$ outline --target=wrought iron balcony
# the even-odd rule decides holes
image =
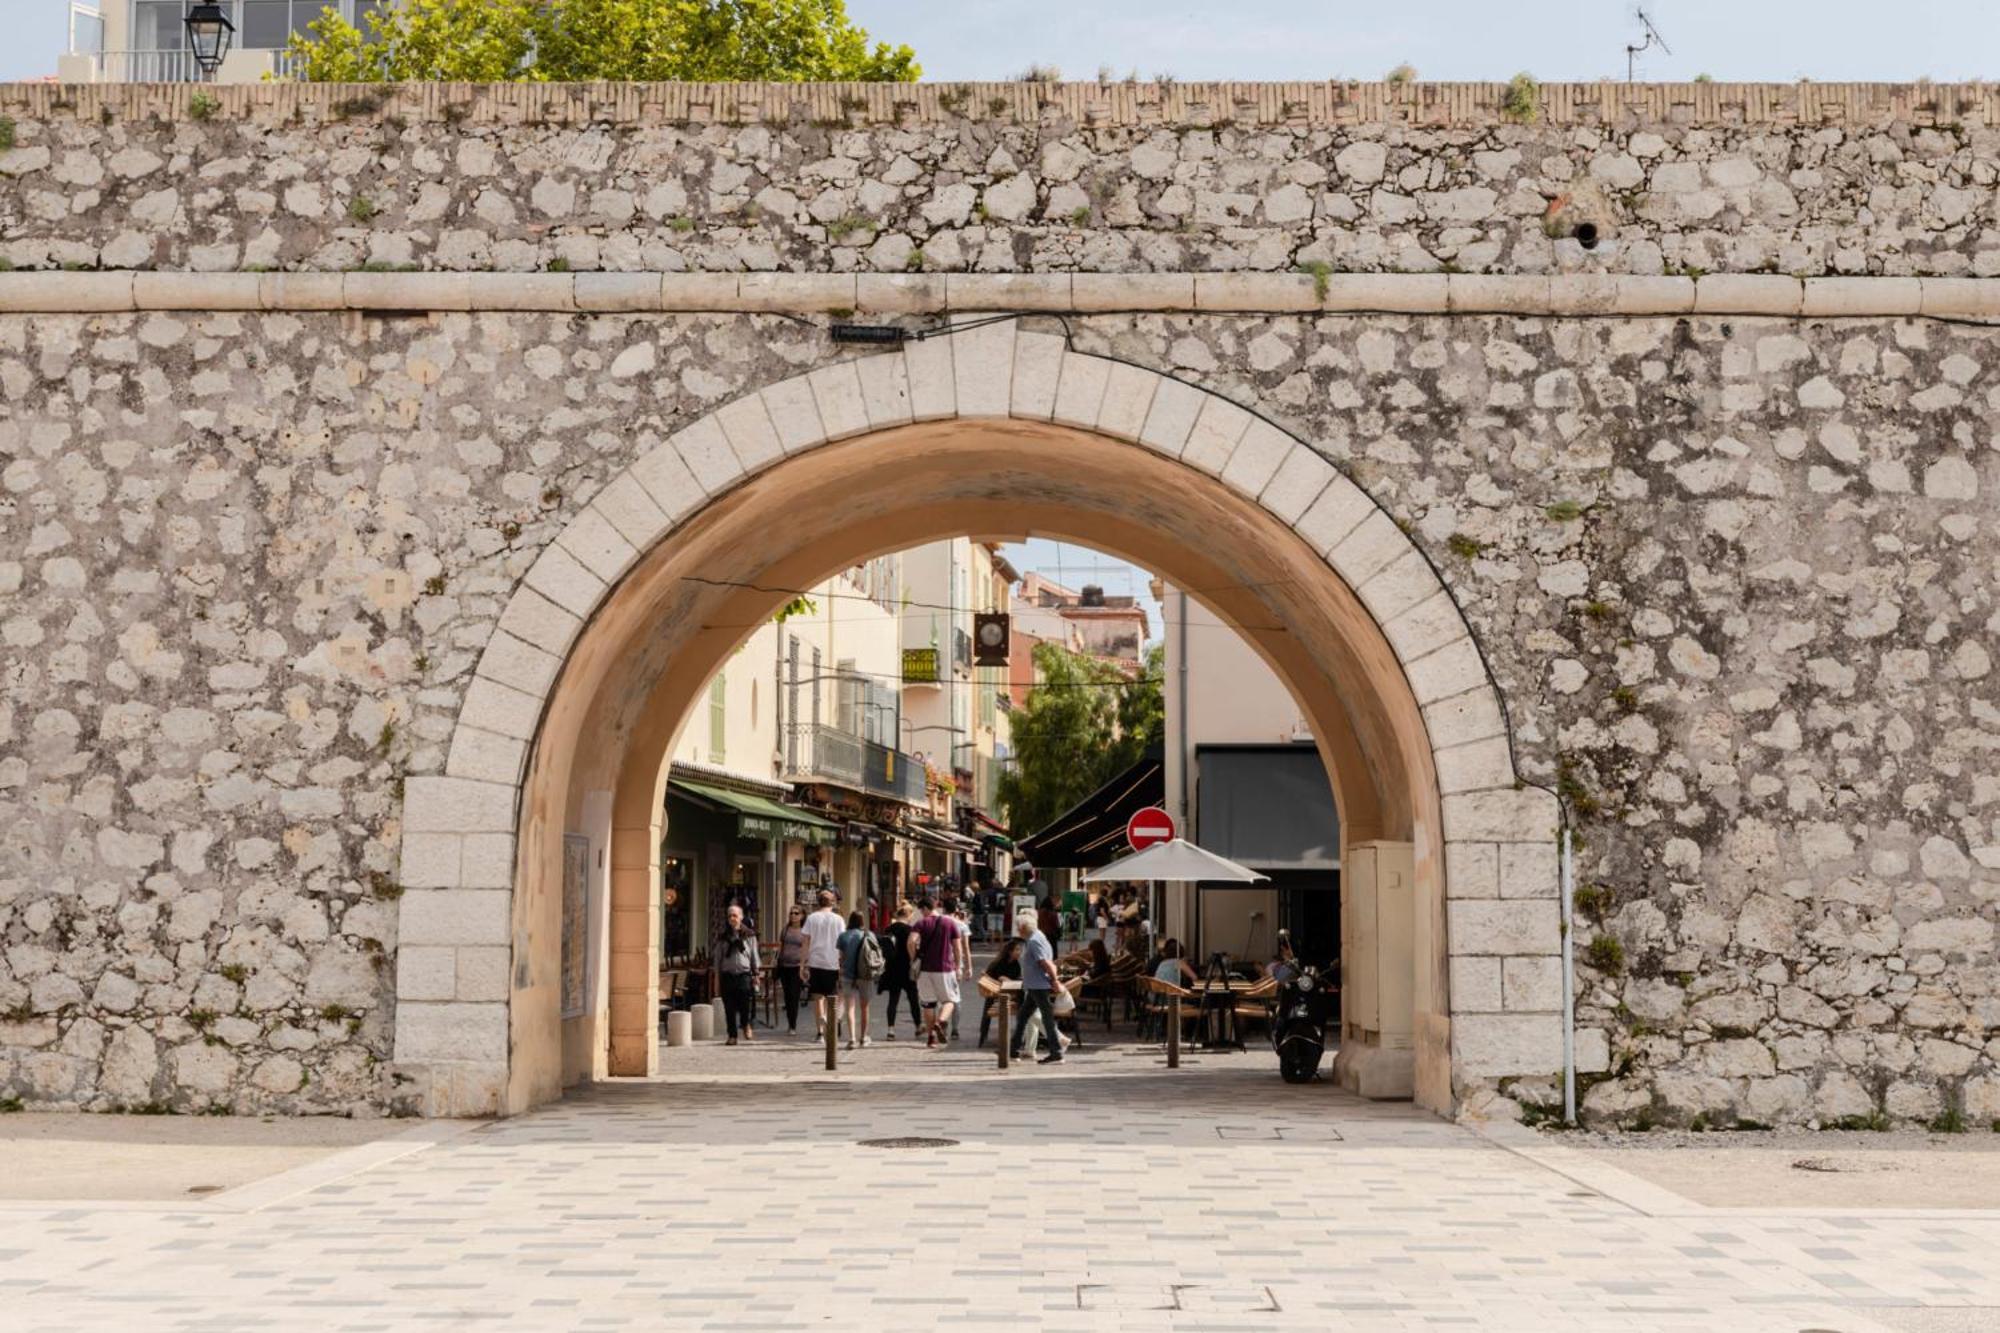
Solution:
[[[87,81],[129,83],[193,83],[206,81],[189,47],[167,49],[110,51],[95,53],[73,53],[64,57],[63,78],[83,78],[87,69]],[[238,82],[264,78],[290,80],[299,76],[288,51],[247,49],[232,53],[217,81]]]
[[[819,781],[919,806],[926,802],[925,766],[905,753],[826,724],[798,724],[787,738],[787,777],[794,781]]]

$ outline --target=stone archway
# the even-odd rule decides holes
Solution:
[[[743,396],[685,429],[612,480],[549,547],[513,594],[462,703],[444,776],[411,778],[405,800],[396,1059],[431,1115],[509,1114],[550,1098],[578,1073],[645,1073],[653,1069],[660,799],[671,732],[739,629],[780,600],[771,589],[806,585],[856,557],[958,532],[1057,531],[1130,556],[1196,589],[1271,662],[1312,719],[1341,806],[1344,842],[1407,850],[1411,943],[1368,983],[1388,1006],[1405,1005],[1415,1096],[1445,1112],[1465,1089],[1507,1074],[1546,1073],[1560,1062],[1560,1019],[1547,982],[1560,941],[1554,890],[1554,796],[1519,785],[1498,693],[1459,611],[1425,555],[1383,511],[1312,448],[1233,402],[1139,366],[1083,354],[1008,320],[832,364]],[[594,1027],[566,1032],[556,991],[562,835],[589,820],[606,825],[607,969]],[[856,493],[870,496],[865,513],[845,512]]]

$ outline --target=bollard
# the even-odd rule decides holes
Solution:
[[[1181,1012],[1180,996],[1170,996],[1168,1008],[1167,1067],[1171,1069],[1178,1068],[1180,1064]]]
[[[672,1047],[684,1047],[692,1042],[692,1014],[685,1010],[672,1010],[667,1017],[667,1046]]]
[[[998,997],[998,1067],[1003,1070],[1009,1069],[1012,1038],[1012,1027],[1010,1019],[1010,1001],[1004,990]]]
[[[724,1002],[719,998],[711,1002],[711,1037],[719,1039],[727,1035],[727,1012]]]
[[[714,1035],[714,1010],[710,1005],[704,1003],[693,1005],[687,1012],[691,1020],[691,1040],[695,1042],[703,1042],[711,1040]]]
[[[824,1025],[825,1053],[825,1069],[829,1071],[837,1071],[837,1043],[838,1015],[832,1000],[828,999],[824,1001],[827,1019]]]

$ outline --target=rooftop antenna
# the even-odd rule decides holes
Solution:
[[[1637,44],[1627,44],[1625,48],[1628,62],[1628,83],[1635,82],[1636,60],[1638,55],[1656,46],[1668,55],[1673,53],[1654,23],[1643,7],[1634,7],[1634,18],[1644,29],[1644,40]]]

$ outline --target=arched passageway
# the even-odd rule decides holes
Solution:
[[[1453,600],[1409,537],[1315,451],[1234,403],[1142,368],[1067,351],[1062,339],[1000,323],[827,367],[740,398],[644,457],[602,491],[532,570],[508,606],[463,704],[445,777],[411,780],[405,809],[405,911],[463,923],[466,937],[427,950],[509,950],[510,1000],[499,1005],[438,994],[436,957],[399,973],[398,1059],[435,1115],[517,1111],[553,1097],[576,1076],[650,1073],[656,1066],[659,850],[668,747],[701,688],[745,633],[800,588],[860,559],[948,535],[1067,537],[1124,556],[1193,591],[1263,655],[1311,721],[1339,806],[1343,850],[1380,848],[1382,916],[1346,920],[1347,956],[1374,960],[1350,976],[1345,1076],[1447,1111],[1463,1086],[1512,1073],[1547,1073],[1559,1059],[1558,1015],[1487,1000],[1453,1004],[1454,959],[1545,964],[1559,943],[1552,882],[1542,884],[1556,817],[1552,796],[1518,786],[1497,694]],[[589,837],[601,958],[594,990],[568,1019],[560,992],[564,834]]]

